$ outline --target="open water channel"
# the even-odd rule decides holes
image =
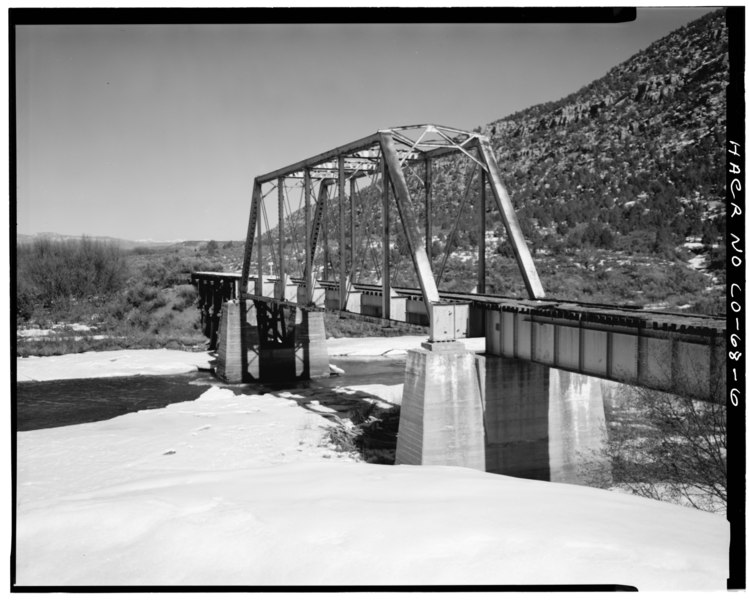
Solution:
[[[487,356],[487,374],[485,404],[485,446],[487,471],[535,479],[586,484],[591,463],[606,442],[606,420],[604,406],[612,398],[606,382],[594,378],[543,367],[529,363]],[[196,400],[210,386],[228,387],[238,394],[260,394],[282,389],[314,390],[372,384],[396,385],[403,383],[405,375],[405,356],[359,359],[337,356],[331,361],[345,373],[312,382],[286,383],[274,385],[254,384],[223,384],[208,372],[196,371],[179,375],[114,377],[17,383],[16,424],[18,432],[105,420],[127,413],[163,407],[172,403]],[[397,432],[397,411],[390,419],[392,449]],[[335,404],[335,393],[330,401]]]
[[[16,383],[16,424],[18,432],[99,421],[142,410],[161,408],[173,403],[195,400],[211,386],[229,387],[237,393],[256,394],[276,389],[316,386],[331,387],[380,383],[391,385],[403,383],[406,357],[370,359],[366,360],[336,357],[332,362],[343,370],[343,374],[311,383],[307,382],[266,385],[255,384],[225,385],[208,372],[198,371],[174,375],[110,377]]]

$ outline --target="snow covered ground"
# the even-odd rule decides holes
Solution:
[[[726,589],[729,531],[724,517],[636,497],[579,486],[524,480],[455,467],[387,466],[364,463],[323,443],[328,421],[292,391],[246,396],[227,388],[211,387],[197,400],[121,416],[107,421],[17,433],[17,585],[328,585],[625,584],[644,590]],[[160,350],[88,353],[63,357],[18,360],[18,374],[28,380],[186,371],[206,363],[209,355]],[[331,356],[391,356],[423,341],[418,337],[330,341]],[[355,386],[375,398],[390,386]]]
[[[175,350],[161,349],[157,350],[117,350],[41,357],[35,356],[17,359],[17,381],[40,381],[136,375],[160,375],[177,374],[203,368],[207,369],[212,358],[208,352],[195,353]]]

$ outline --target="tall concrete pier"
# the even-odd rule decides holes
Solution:
[[[324,312],[320,310],[301,310],[301,321],[296,325],[294,333],[295,343],[296,376],[301,378],[312,379],[329,376],[330,372],[329,358],[327,348],[324,318]]]
[[[484,470],[485,462],[483,412],[479,373],[483,368],[483,359],[467,351],[462,343],[458,342],[426,343],[422,348],[408,351],[395,464],[445,465],[464,466]]]
[[[521,360],[472,355],[459,343],[443,343],[408,352],[395,464],[443,465],[462,466],[493,473],[532,479],[570,483],[588,483],[592,477],[601,480],[611,468],[600,454],[606,438],[605,422],[600,379],[569,373]]]
[[[228,382],[243,382],[248,369],[248,358],[246,350],[247,346],[248,325],[245,311],[237,300],[229,300],[222,303],[218,337],[219,341],[217,350],[216,373],[219,378]]]

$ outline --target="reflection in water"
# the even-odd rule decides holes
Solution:
[[[586,484],[605,476],[610,469],[600,455],[606,441],[606,434],[601,379],[558,370],[521,360],[508,359],[486,355],[485,411],[486,471],[526,478],[568,483]]]
[[[275,389],[291,389],[311,386],[310,382],[293,380],[272,385],[262,385],[258,383],[236,384],[225,384],[209,373],[196,371],[182,374],[168,375],[142,375],[16,383],[15,424],[18,431],[26,431],[100,421],[137,411],[160,408],[175,403],[195,400],[211,386],[227,387],[237,393],[252,395]],[[353,359],[340,357],[334,360],[345,372],[343,376],[318,380],[317,384],[327,387],[370,383],[375,380],[390,384],[403,383],[405,368],[405,357],[382,359]]]
[[[485,413],[485,451],[487,472],[544,480],[550,480],[549,459],[549,368],[525,361],[486,356]]]

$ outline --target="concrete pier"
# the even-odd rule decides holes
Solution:
[[[222,302],[221,315],[218,336],[218,353],[216,365],[216,373],[219,378],[227,382],[236,383],[244,381],[247,370],[247,358],[246,354],[247,340],[242,339],[247,333],[246,320],[243,308],[237,300],[230,300]]]
[[[420,349],[408,351],[395,464],[441,465],[464,466],[492,473],[539,480],[581,484],[604,479],[611,469],[600,454],[606,439],[601,380],[583,375],[569,373],[526,361],[492,356],[477,356],[467,352],[460,343],[431,344],[439,350]]]
[[[462,343],[456,342],[423,344],[423,348],[408,351],[406,370],[395,462],[400,464],[464,466],[484,470],[485,461],[483,411],[477,365],[483,362],[482,358],[467,351]]]
[[[327,348],[324,320],[324,312],[320,310],[298,310],[302,317],[295,327],[294,336],[295,340],[294,344],[296,355],[296,375],[301,378],[311,379],[329,376],[330,372],[329,358]]]
[[[287,325],[288,338],[279,344],[260,339],[257,310],[253,302],[231,300],[223,302],[219,334],[216,373],[219,378],[230,383],[240,383],[250,381],[289,381],[300,379],[327,377],[330,373],[323,312],[318,310],[307,310],[296,308],[295,313],[295,322]]]

